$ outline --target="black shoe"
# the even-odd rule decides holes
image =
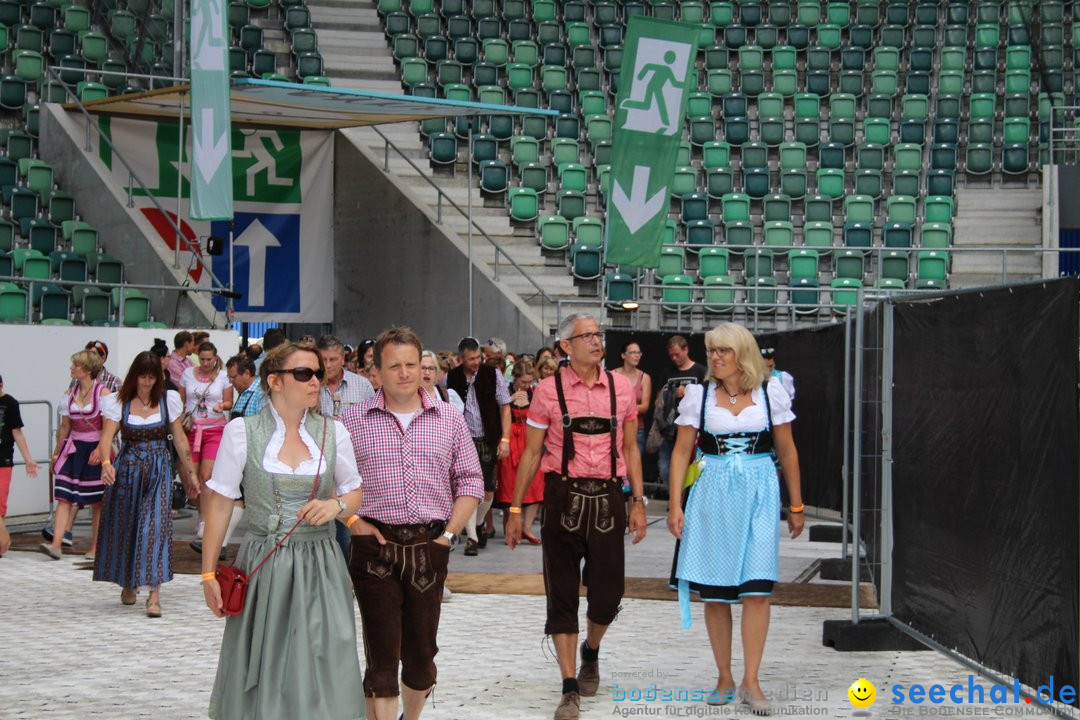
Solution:
[[[465,556],[478,556],[478,542],[470,538],[466,540],[466,545],[464,553]]]
[[[481,549],[486,548],[488,537],[487,533],[482,529],[478,532],[479,538],[476,544]]]

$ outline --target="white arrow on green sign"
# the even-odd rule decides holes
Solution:
[[[695,56],[699,28],[694,25],[633,16],[627,26],[616,108],[612,155],[611,192],[606,230],[606,261],[611,264],[656,267],[659,261],[670,185],[673,180],[682,133],[687,95],[692,89],[688,83]]]
[[[196,171],[191,173],[192,183],[190,217],[201,220],[231,220],[233,216],[233,187],[231,153],[231,126],[229,80],[227,69],[227,20],[224,0],[192,0],[191,123],[192,163]]]

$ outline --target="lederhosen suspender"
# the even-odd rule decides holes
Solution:
[[[611,478],[616,480],[618,451],[617,444],[617,429],[618,425],[615,388],[612,373],[605,370],[609,389],[611,413],[609,420],[593,416],[583,416],[571,419],[566,403],[561,379],[562,371],[560,367],[555,376],[555,382],[557,397],[562,415],[563,441],[562,464],[562,476],[565,481],[569,476],[569,464],[575,453],[573,434],[594,435],[609,433],[611,446]]]
[[[707,392],[710,384],[703,385],[702,409],[699,423],[698,442],[698,447],[704,454],[722,455],[727,454],[734,449],[728,447],[728,440],[739,440],[745,442],[745,452],[749,454],[770,453],[773,449],[771,407],[766,380],[761,387],[764,397],[766,416],[766,430],[754,432],[729,433],[718,435],[710,433],[705,430],[705,412],[708,401]]]

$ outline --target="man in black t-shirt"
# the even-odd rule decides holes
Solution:
[[[669,480],[670,460],[674,444],[676,429],[674,421],[678,414],[678,406],[684,394],[686,385],[703,383],[706,373],[706,368],[689,357],[688,341],[681,334],[670,337],[667,346],[667,352],[672,364],[672,368],[662,384],[657,399],[654,415],[654,421],[663,439],[658,454],[658,465],[661,487],[666,486]]]
[[[23,424],[18,401],[3,392],[3,378],[0,378],[0,518],[7,515],[7,503],[14,462],[14,449],[17,444],[25,463],[28,476],[34,479],[37,475],[38,467],[32,458],[22,430]]]

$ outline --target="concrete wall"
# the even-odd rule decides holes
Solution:
[[[99,231],[99,243],[103,251],[123,261],[127,282],[157,285],[181,284],[186,273],[186,266],[177,270],[172,269],[172,254],[158,238],[157,233],[140,213],[126,206],[126,188],[116,186],[104,164],[99,159],[84,152],[86,133],[85,117],[80,113],[69,113],[56,104],[42,104],[39,155],[54,168],[54,176],[59,186],[76,197],[76,213]],[[151,310],[156,319],[171,325],[194,327],[208,327],[216,314],[206,297],[195,299],[193,295],[185,295],[178,301],[181,293],[168,291],[145,291],[151,298]],[[117,147],[119,154],[123,155],[124,147]],[[218,314],[219,325],[224,319]]]
[[[351,342],[374,335],[392,324],[408,325],[419,334],[426,346],[435,349],[455,349],[460,338],[468,334],[467,253],[456,238],[451,238],[400,188],[343,135],[335,135],[335,333]],[[492,336],[504,338],[512,349],[532,351],[545,341],[540,328],[521,313],[518,298],[510,298],[479,266],[474,269],[474,334],[482,340]]]

